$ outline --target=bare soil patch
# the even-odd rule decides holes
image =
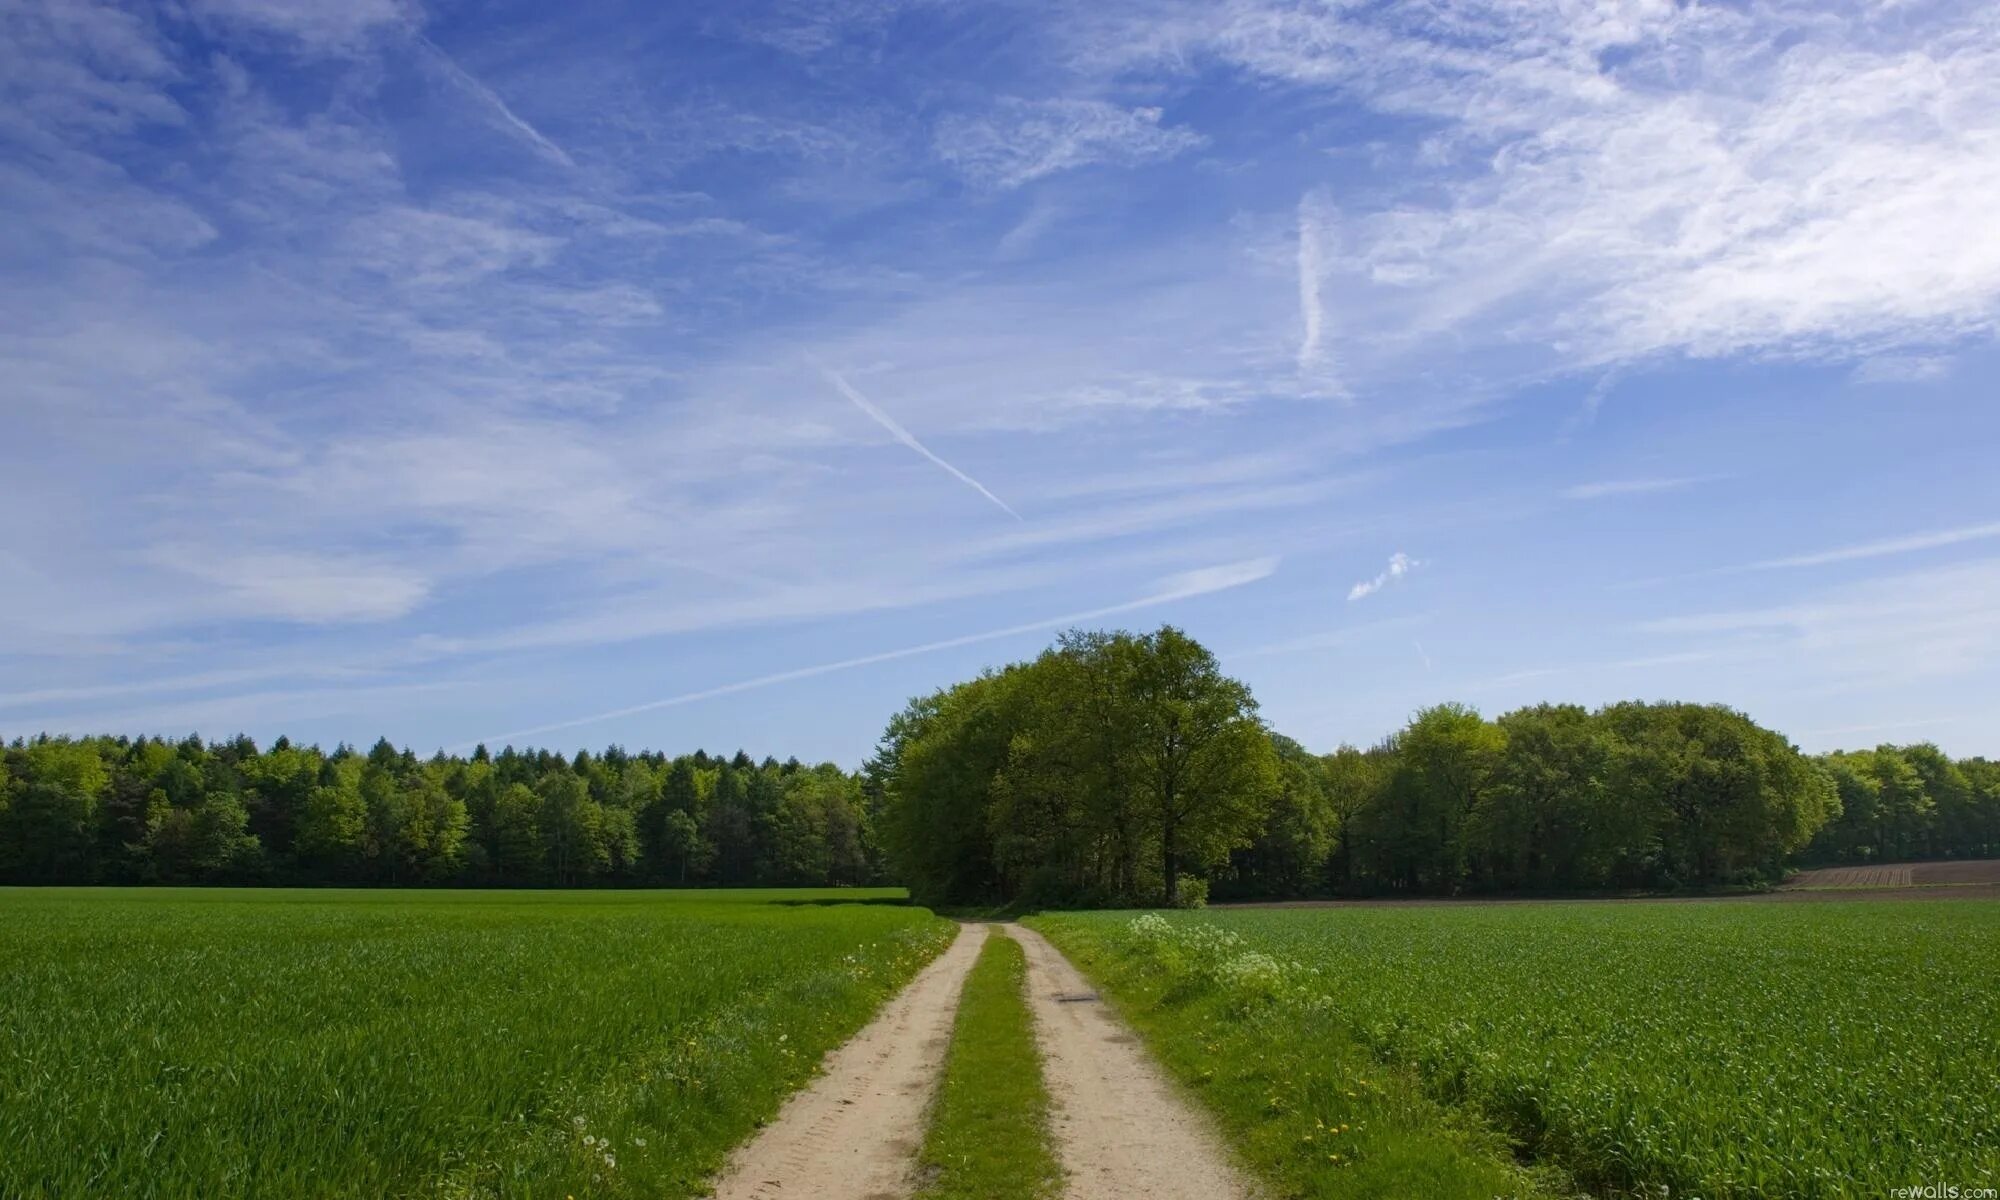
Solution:
[[[1909,865],[1871,865],[1824,868],[1801,872],[1788,880],[1785,886],[1793,888],[1842,888],[1907,887],[1913,884],[1912,869]]]
[[[1218,908],[1302,908],[1533,905],[1617,902],[1646,904],[1749,903],[1883,900],[2000,899],[2000,859],[1945,862],[1886,864],[1857,867],[1821,868],[1797,873],[1773,891],[1707,895],[1671,896],[1666,895],[1390,897],[1340,899],[1230,902],[1210,906]]]
[[[2000,859],[1952,862],[1939,862],[1916,864],[1912,866],[1913,882],[1920,886],[1943,885],[1986,884],[2000,885]]]
[[[1783,890],[1827,889],[1840,890],[1925,888],[1954,889],[1962,887],[2000,887],[2000,859],[1887,864],[1821,868],[1798,873],[1786,881]]]

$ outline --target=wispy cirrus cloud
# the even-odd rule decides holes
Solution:
[[[361,52],[374,37],[385,31],[403,32],[418,25],[421,9],[403,0],[351,0],[337,4],[324,4],[311,0],[194,0],[187,6],[195,20],[222,30],[256,33],[279,38],[292,49],[314,55],[349,55]]]
[[[1057,98],[1036,100],[1009,97],[984,112],[951,114],[939,122],[934,141],[939,157],[973,181],[989,187],[1014,188],[1055,173],[1097,163],[1129,166],[1172,157],[1203,144],[1203,136],[1190,129],[1163,123],[1164,112],[1158,107],[1125,108],[1102,100]]]
[[[1198,568],[1160,581],[1154,591],[1135,599],[1097,608],[1024,622],[876,653],[805,666],[482,739],[487,742],[504,743],[756,689],[965,646],[1105,619],[1253,584],[1269,577],[1278,568],[1278,559],[1270,557]]]
[[[414,669],[499,682],[533,671],[549,686],[466,726],[530,726],[664,677],[747,679],[1041,612],[1089,610],[1076,596],[1152,595],[1155,575],[1251,554],[1347,556],[1353,543],[1424,544],[1455,567],[1423,588],[1439,663],[1480,662],[1470,639],[1509,619],[1504,574],[1563,540],[1610,573],[1656,569],[1564,504],[1670,492],[1689,546],[1772,574],[1725,570],[1747,597],[1675,582],[1588,614],[1536,612],[1505,634],[1531,661],[1563,661],[1596,622],[1622,631],[1682,592],[1681,610],[1763,611],[1780,569],[1849,563],[1855,576],[1986,538],[1964,456],[1992,439],[1975,402],[1994,325],[1995,20],[1977,4],[1538,7],[1504,1],[1321,7],[1251,0],[1046,5],[751,1],[723,15],[613,0],[598,10],[196,0],[171,9],[80,0],[13,11],[0,50],[0,343],[9,424],[0,469],[34,520],[0,528],[0,663],[40,707],[84,721],[113,696],[372,686]],[[1759,524],[1697,481],[1743,470],[1718,450],[1826,405],[1880,403],[1885,393],[1803,386],[1795,359],[1854,361],[1854,384],[1930,383],[1903,422],[1934,424],[1921,471],[1873,454],[1847,412],[1815,425],[1811,464],[1760,463]],[[1542,400],[1569,409],[1592,379],[1646,405],[1643,440],[1621,412],[1550,445]],[[1770,528],[1931,531],[1771,559]],[[1268,641],[1262,606],[1199,608],[1217,645]],[[1316,569],[1269,585],[1322,616],[1328,577]],[[378,691],[355,706],[462,736]],[[840,686],[893,707],[903,683],[888,671]],[[1407,554],[1348,590],[1364,601],[1418,566]],[[1351,704],[1406,711],[1408,695],[1357,680]],[[1290,669],[1276,652],[1245,659],[1258,687]],[[1382,670],[1415,676],[1406,632]],[[321,735],[374,737],[331,719]],[[833,384],[801,359],[840,364]]]
[[[165,545],[152,552],[159,563],[169,569],[189,574],[220,589],[223,611],[312,624],[348,621],[380,621],[405,616],[426,598],[430,582],[419,572],[398,564],[337,555],[274,551],[218,555],[207,548]]]
[[[1700,638],[1709,650],[1741,651],[1746,648],[1783,656],[1798,680],[1824,677],[1850,681],[1905,681],[1990,673],[2000,661],[2000,609],[1991,600],[2000,590],[2000,560],[1989,559],[1877,578],[1830,588],[1790,602],[1761,607],[1717,610],[1649,620],[1638,626],[1645,633]]]
[[[1107,6],[1080,20],[1070,42],[1079,68],[1137,80],[1220,66],[1295,88],[1338,95],[1385,114],[1429,123],[1432,130],[1378,206],[1345,215],[1338,229],[1350,260],[1339,281],[1378,338],[1400,329],[1413,347],[1443,337],[1553,350],[1567,370],[1680,354],[1854,355],[1887,343],[1992,334],[2000,315],[2000,248],[1978,232],[2000,199],[2000,34],[1982,6],[1928,5],[1921,11],[1780,3],[1743,8],[1646,4],[1577,9],[1464,0],[1423,7],[1296,6],[1262,0],[1228,0],[1170,9]]]
[[[1022,519],[1019,513],[982,484],[933,452],[905,428],[856,389],[840,373],[822,367],[824,377],[858,409],[891,434],[894,438],[967,486],[1017,521]]]
[[[1951,373],[1952,359],[1945,355],[1907,355],[1885,354],[1866,359],[1856,366],[1851,376],[1855,383],[1870,385],[1928,383],[1943,379]]]
[[[418,34],[416,42],[445,77],[472,97],[504,128],[516,134],[537,151],[564,167],[574,168],[576,164],[566,151],[518,115],[493,89],[466,70],[453,58],[428,37]]]
[[[1297,220],[1297,265],[1301,330],[1298,361],[1301,372],[1315,365],[1321,357],[1324,311],[1321,291],[1325,252],[1323,244],[1325,236],[1316,198],[1309,193],[1299,200]]]
[[[1683,666],[1709,662],[1724,657],[1723,653],[1713,650],[1692,650],[1672,653],[1646,655],[1591,662],[1571,663],[1554,666],[1527,668],[1471,682],[1463,686],[1479,690],[1508,688],[1519,684],[1548,679],[1577,676],[1585,676]]]
[[[1565,500],[1582,501],[1621,496],[1648,494],[1685,489],[1710,480],[1712,476],[1685,476],[1681,477],[1650,477],[1601,480],[1573,485],[1562,490],[1561,495]]]
[[[1915,533],[1760,561],[1740,569],[1753,571],[1795,569],[1893,556],[1980,541],[2000,538],[2000,522],[1996,522]]]

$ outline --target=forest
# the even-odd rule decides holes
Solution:
[[[1148,635],[1071,633],[1040,656],[916,700],[893,720],[869,771],[884,793],[877,826],[898,877],[922,902],[956,904],[1010,901],[1072,908],[1343,895],[1661,891],[1772,884],[1796,863],[2000,856],[2000,763],[1950,759],[1929,744],[1812,758],[1742,714],[1714,704],[1626,702],[1590,711],[1574,705],[1534,705],[1489,720],[1462,704],[1431,706],[1376,746],[1317,755],[1264,727],[1247,687],[1223,674],[1211,653],[1168,626]]]
[[[209,745],[192,736],[176,743],[149,738],[41,738],[9,745],[0,764],[0,880],[15,883],[218,883],[517,886],[789,886],[863,884],[882,876],[882,863],[871,842],[859,778],[835,766],[691,755],[629,754],[614,745],[600,754],[476,749],[470,757],[419,758],[382,740],[364,754],[342,745],[329,753],[279,740],[262,752],[247,736]]]
[[[1536,705],[1489,719],[1458,703],[1427,708],[1377,745],[1316,754],[1265,726],[1250,691],[1186,633],[1165,626],[1147,634],[1072,631],[1041,655],[911,701],[858,772],[765,757],[505,749],[423,759],[382,739],[369,750],[152,737],[17,738],[0,752],[0,882],[19,884],[169,883],[522,886],[762,886],[906,883],[919,903],[1108,906],[1337,895],[1658,891],[1769,884],[1794,865],[2000,856],[2000,763],[1950,758],[1928,743],[1810,757],[1739,712],[1704,704]]]

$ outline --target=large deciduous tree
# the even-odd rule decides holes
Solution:
[[[1261,822],[1277,779],[1277,759],[1247,686],[1223,674],[1213,655],[1179,630],[1167,627],[1135,640],[1125,652],[1131,663],[1128,698],[1134,735],[1132,783],[1140,815],[1156,837],[1166,904],[1179,903],[1181,873],[1190,868],[1205,874],[1236,848],[1249,844]]]
[[[1278,781],[1277,758],[1246,687],[1222,674],[1212,655],[1178,630],[1165,628],[1152,634],[1071,634],[1032,663],[1020,664],[917,701],[893,721],[870,772],[882,782],[892,859],[918,895],[956,904],[1009,897],[1076,902],[1178,902],[1184,873],[1206,874],[1256,837]]]

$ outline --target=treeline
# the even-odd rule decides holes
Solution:
[[[383,740],[365,754],[344,746],[329,753],[280,739],[265,751],[245,736],[229,741],[42,737],[8,744],[0,756],[0,882],[29,884],[198,883],[617,886],[622,885],[845,885],[880,881],[883,868],[859,778],[834,766],[693,755],[628,754],[615,746],[598,755],[507,750],[421,760]]]
[[[1210,654],[1174,628],[1151,634],[1069,634],[1041,656],[917,700],[892,721],[867,774],[885,797],[881,824],[895,873],[924,902],[1126,905],[1331,895],[1666,890],[1772,883],[1795,861],[2000,856],[2000,766],[1977,758],[1954,763],[1929,745],[1809,758],[1779,735],[1722,706],[1678,703],[1533,706],[1489,720],[1455,703],[1428,708],[1376,747],[1316,755],[1262,726],[1247,688],[1222,674]]]
[[[2000,764],[1919,745],[1810,757],[1742,714],[1719,706],[1673,703],[1529,706],[1490,720],[1459,704],[1430,707],[1376,746],[1317,755],[1264,726],[1249,690],[1179,629],[1144,634],[1071,632],[1040,656],[916,700],[895,717],[861,773],[765,758],[512,750],[423,760],[382,740],[370,750],[146,738],[17,739],[0,754],[0,882],[634,886],[906,884],[929,904],[1151,905],[1225,899],[1694,889],[1775,882],[1793,865],[2000,856]]]
[[[2000,857],[2000,763],[1981,758],[1952,760],[1931,743],[1903,746],[1883,745],[1873,750],[1831,753],[1819,760],[1836,785],[1841,811],[1821,829],[1802,857],[1813,863],[1864,863],[1919,859]]]

